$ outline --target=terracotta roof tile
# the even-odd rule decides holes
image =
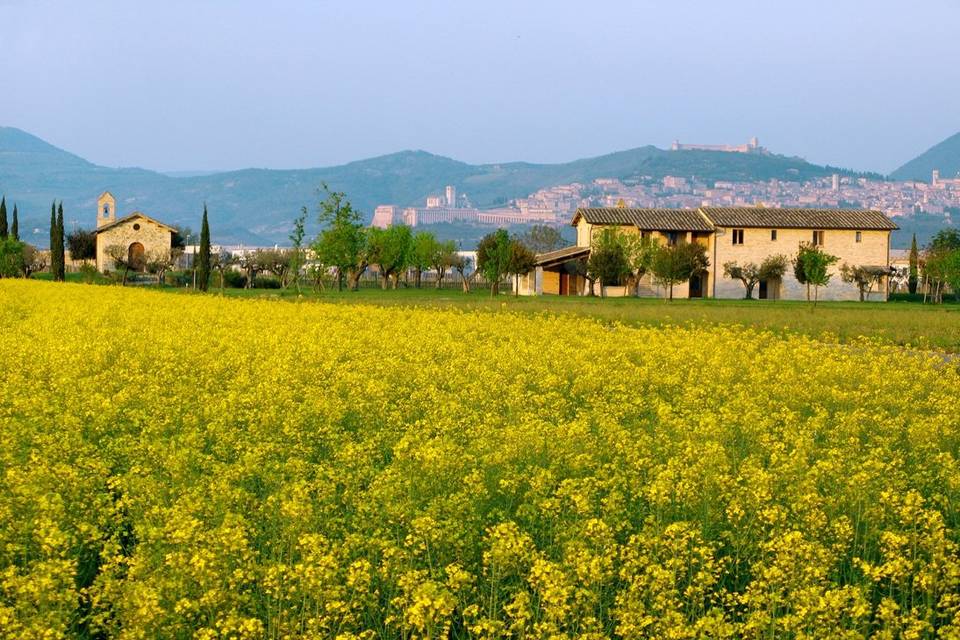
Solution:
[[[873,230],[893,230],[898,228],[896,224],[880,211],[872,210],[844,209],[771,208],[763,207],[702,207],[699,211],[717,226],[726,227],[840,229]]]
[[[695,209],[642,208],[603,207],[605,208],[578,208],[571,224],[575,226],[581,216],[589,223],[605,225],[628,225],[635,226],[642,230],[659,231],[713,231],[713,226]]]

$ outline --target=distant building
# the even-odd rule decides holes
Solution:
[[[859,292],[855,285],[843,282],[838,273],[843,264],[874,267],[881,271],[890,271],[890,234],[898,226],[878,210],[859,210],[745,207],[702,207],[695,209],[640,208],[585,208],[577,209],[571,224],[577,231],[577,245],[537,256],[535,270],[520,279],[519,294],[583,295],[589,292],[589,285],[583,276],[585,262],[589,257],[594,237],[600,229],[614,227],[626,234],[651,238],[662,244],[670,245],[680,242],[700,243],[704,248],[709,262],[708,268],[675,287],[672,296],[682,298],[694,297],[742,298],[745,290],[740,282],[724,275],[723,265],[728,262],[760,264],[767,257],[779,254],[790,255],[803,243],[813,244],[838,257],[839,261],[830,267],[832,279],[819,293],[820,299],[858,300]],[[805,300],[806,291],[789,270],[781,279],[758,282],[758,298]],[[657,285],[649,273],[632,285],[611,288],[619,291],[610,295],[665,296],[667,291]],[[872,300],[887,300],[889,277],[882,276],[879,285],[868,297]]]
[[[401,214],[399,208],[394,205],[378,205],[375,209],[371,226],[382,228],[386,228],[394,224]]]
[[[931,186],[941,189],[949,188],[960,188],[960,177],[951,178],[945,179],[940,177],[940,171],[935,169],[932,172]]]
[[[445,187],[446,205],[451,208],[457,208],[457,202],[456,189],[453,185],[449,185]]]
[[[688,189],[688,181],[685,177],[671,176],[665,176],[662,180],[663,188],[680,191],[684,191]]]
[[[118,219],[116,215],[116,200],[110,192],[103,192],[97,201],[96,258],[97,269],[102,272],[116,268],[108,251],[113,246],[121,246],[133,271],[145,271],[147,258],[151,253],[170,250],[175,229],[138,211]]]
[[[677,151],[692,150],[730,152],[737,153],[753,153],[764,154],[768,153],[766,149],[760,146],[757,137],[752,137],[747,144],[739,145],[720,145],[680,143],[677,139],[673,143],[670,150]]]
[[[435,197],[437,202],[433,203],[434,197],[427,199],[427,207],[409,207],[404,209],[402,215],[404,224],[411,226],[449,222],[476,222],[480,211],[472,208],[456,208],[439,205],[440,197]]]

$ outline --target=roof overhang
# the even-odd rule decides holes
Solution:
[[[556,266],[570,261],[577,260],[587,257],[590,253],[590,247],[573,246],[555,251],[537,255],[535,260],[534,265],[538,267],[547,267]]]

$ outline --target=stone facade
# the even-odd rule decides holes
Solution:
[[[813,239],[813,229],[776,229],[776,240],[772,239],[772,228],[743,228],[743,244],[733,245],[733,229],[720,227],[714,235],[715,244],[710,251],[710,272],[717,286],[711,294],[718,298],[744,298],[745,291],[742,282],[724,276],[723,264],[734,261],[741,265],[751,262],[759,265],[768,256],[782,254],[791,259],[796,255],[801,243],[810,243]],[[822,229],[823,249],[826,253],[839,257],[839,261],[830,268],[831,278],[829,284],[819,289],[818,298],[825,300],[859,300],[859,292],[855,284],[842,282],[840,269],[844,263],[855,265],[889,266],[889,231],[868,230]],[[806,299],[806,288],[793,277],[792,268],[788,270],[781,283],[768,283],[768,298],[798,300]],[[887,283],[885,277],[879,289],[870,294],[870,300],[887,300]],[[754,298],[760,294],[755,287]]]
[[[842,265],[890,268],[890,235],[895,226],[886,216],[877,211],[774,209],[753,208],[681,210],[608,209],[580,209],[574,219],[578,247],[590,247],[597,233],[606,226],[614,225],[626,234],[644,233],[663,244],[673,241],[699,242],[706,247],[709,269],[698,277],[700,297],[743,298],[746,290],[740,281],[725,276],[723,265],[728,262],[761,264],[765,258],[780,254],[792,261],[801,245],[820,241],[823,251],[840,259],[830,268],[831,278],[829,284],[818,291],[818,298],[826,300],[859,300],[859,292],[855,284],[842,282],[840,272]],[[808,290],[793,277],[792,266],[780,281],[759,283],[752,293],[754,298],[806,300]],[[640,296],[665,297],[669,292],[654,283],[651,274],[646,274],[632,293]],[[538,281],[543,287],[521,286],[521,293],[552,293],[554,276],[538,265]],[[868,295],[869,300],[887,300],[889,280],[885,277]],[[686,298],[698,292],[690,286],[692,282],[674,285],[673,298]],[[718,223],[720,216],[737,221],[740,226]],[[759,225],[777,221],[784,224],[779,227]],[[672,231],[658,230],[655,225],[662,223],[665,228],[679,229]],[[581,294],[588,293],[588,287],[583,284]]]
[[[169,250],[172,244],[173,228],[149,217],[140,212],[134,212],[120,219],[116,219],[115,200],[107,191],[98,198],[97,231],[97,250],[96,259],[97,269],[102,272],[112,271],[116,268],[108,253],[108,248],[115,245],[123,246],[128,258],[138,256],[146,257],[155,252]]]

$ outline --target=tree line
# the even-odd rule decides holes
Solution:
[[[314,273],[332,269],[338,290],[359,288],[360,278],[368,267],[375,266],[380,274],[382,288],[398,288],[401,276],[411,270],[414,275],[414,287],[420,287],[423,273],[430,271],[436,274],[435,286],[440,288],[447,273],[459,273],[464,292],[470,290],[470,259],[460,253],[454,241],[441,241],[428,231],[414,232],[408,225],[393,225],[384,229],[364,226],[360,215],[342,192],[336,192],[323,185],[324,197],[319,204],[318,219],[323,228],[311,246],[315,262]],[[491,295],[498,293],[500,284],[508,274],[518,278],[532,270],[536,254],[560,248],[564,241],[556,229],[535,225],[524,235],[511,235],[502,228],[483,237],[477,247],[476,272],[481,273],[489,284]],[[306,213],[305,207],[298,222],[301,226]]]
[[[31,277],[34,273],[45,270],[48,266],[47,256],[32,245],[22,240],[19,227],[19,209],[15,203],[12,212],[12,221],[8,219],[8,211],[5,196],[0,196],[0,277]],[[61,201],[59,208],[55,201],[51,207],[50,246],[49,266],[55,280],[64,280],[64,256],[63,207]]]
[[[960,301],[960,232],[956,229],[941,229],[931,240],[921,253],[914,233],[912,240],[906,277],[908,291],[912,296],[922,292],[924,302],[941,303],[947,287],[953,292],[954,299]]]

